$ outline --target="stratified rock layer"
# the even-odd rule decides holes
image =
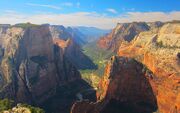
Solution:
[[[176,22],[170,22],[160,27],[152,27],[150,31],[142,32],[134,37],[130,43],[121,43],[118,51],[118,55],[123,57],[113,57],[110,62],[105,69],[105,73],[99,85],[99,90],[97,94],[99,101],[95,103],[90,102],[86,101],[80,102],[75,103],[72,109],[72,113],[135,113],[150,113],[154,112],[167,113],[180,113],[180,60],[179,56],[180,48],[180,23]],[[129,58],[123,58],[125,57],[131,57]]]
[[[120,47],[119,52],[118,52],[120,56],[125,56],[134,58],[141,62],[149,68],[156,76],[154,76],[152,80],[150,80],[151,85],[156,95],[159,111],[163,113],[175,113],[180,112],[180,81],[180,65],[179,61],[178,54],[180,51],[180,23],[173,22],[175,23],[168,23],[166,24],[158,30],[158,29],[140,33],[140,35],[135,38],[130,44],[124,45]]]
[[[16,27],[18,26],[8,28],[6,32],[3,37],[4,40],[3,45],[4,54],[2,56],[0,64],[0,89],[1,89],[0,93],[0,97],[3,98],[7,97],[13,99],[17,102],[40,103],[42,102],[56,93],[56,88],[67,83],[75,80],[80,79],[80,75],[76,68],[69,62],[66,59],[64,54],[59,46],[54,45],[53,39],[51,33],[49,29],[49,25],[31,25],[28,27]]]
[[[54,39],[54,43],[63,49],[63,52],[66,58],[68,58],[69,61],[73,64],[74,64],[77,69],[96,69],[97,67],[90,58],[83,53],[81,48],[75,41],[71,39],[65,40],[63,40],[59,38],[60,39]]]
[[[113,51],[117,52],[119,47],[121,46],[121,43],[125,41],[126,42],[131,42],[129,41],[133,40],[134,36],[135,36],[140,33],[140,32],[149,30],[149,26],[146,23],[142,22],[135,22],[131,23],[124,23],[120,24],[122,23],[117,24],[117,26],[113,29],[111,33],[106,36],[103,37],[99,39],[98,43],[97,43],[99,47],[106,49],[109,49]]]
[[[156,98],[149,82],[150,77],[148,76],[144,66],[133,59],[130,59],[122,57],[118,57],[114,56],[111,60],[106,67],[104,76],[100,83],[98,95],[99,99],[99,101],[95,103],[91,103],[86,101],[80,102],[75,103],[73,107],[72,108],[72,113],[133,113],[150,113],[157,110],[157,107]]]

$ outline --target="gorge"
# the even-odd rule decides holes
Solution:
[[[180,113],[180,60],[179,56],[180,50],[180,21],[171,21],[169,22],[144,22],[118,23],[116,27],[111,31],[92,28],[80,27],[65,27],[61,25],[53,25],[45,24],[39,25],[28,23],[12,25],[0,25],[0,98],[2,99],[6,98],[14,100],[14,105],[11,106],[18,109],[25,108],[17,105],[19,103],[24,103],[42,108],[47,113]],[[87,29],[91,30],[90,34],[99,35],[89,40],[89,38],[93,36],[87,33]],[[13,112],[13,108],[9,112],[9,113]],[[97,33],[93,32],[94,29]]]

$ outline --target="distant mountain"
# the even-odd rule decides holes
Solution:
[[[74,37],[74,41],[75,40],[77,44],[81,45],[85,45],[83,44],[87,43],[85,39],[86,39],[86,36],[77,29],[75,29],[71,27],[67,27],[67,31],[69,32],[72,37]]]
[[[98,40],[98,45],[100,48],[107,49],[111,50],[115,52],[118,50],[121,45],[121,43],[125,42],[129,42],[134,39],[135,36],[140,33],[140,32],[149,30],[151,28],[146,24],[148,23],[142,22],[134,22],[132,23],[118,23],[116,27],[112,30],[112,32],[107,35],[103,37]]]
[[[70,27],[66,28],[64,26],[60,25],[51,25],[50,28],[51,33],[54,39],[55,38],[59,38],[65,40],[69,39],[73,39],[77,44],[81,45],[85,44],[85,41],[83,40],[84,36],[83,35],[78,32],[80,31],[74,30],[74,29]]]
[[[110,30],[104,30],[93,27],[82,27],[84,26],[78,27],[65,27],[61,25],[50,25],[50,29],[54,38],[59,38],[65,40],[69,39],[73,39],[77,44],[82,46],[83,45],[87,43],[92,42],[98,39],[106,34],[110,32]]]
[[[4,38],[3,38],[7,31],[10,26],[9,24],[0,24],[0,47],[4,45],[4,44],[3,41],[4,43]]]
[[[82,34],[80,35],[84,35],[84,39],[83,40],[87,42],[92,42],[96,40],[110,32],[111,30],[100,29],[95,27],[90,27],[80,26],[76,26],[78,27],[73,27],[75,31],[80,31],[78,32]]]

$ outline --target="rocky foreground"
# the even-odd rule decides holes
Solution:
[[[149,30],[146,29],[145,32],[139,32],[131,41],[127,40],[127,42],[123,36],[123,42],[118,46],[114,45],[115,49],[111,49],[114,51],[118,48],[117,52],[118,56],[113,56],[106,67],[102,80],[100,81],[98,93],[97,92],[98,101],[94,103],[88,101],[76,102],[72,108],[71,113],[150,113],[154,112],[167,113],[180,113],[180,58],[179,54],[180,50],[180,22],[167,22],[161,27],[154,23],[149,24]],[[109,39],[114,40],[118,39],[122,39],[122,35],[117,36],[113,37],[114,32],[122,32],[115,29],[105,39],[104,37],[97,43],[101,45],[102,40]],[[108,49],[111,45],[116,43],[109,42],[105,41],[105,44],[102,44],[104,48],[104,46],[108,45]]]

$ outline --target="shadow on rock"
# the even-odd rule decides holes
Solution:
[[[75,101],[87,100],[95,102],[96,100],[96,92],[86,81],[82,80],[77,80],[65,85],[64,85],[58,88],[57,91],[56,95],[49,99],[40,106],[48,113],[70,113],[70,110],[72,106]]]
[[[98,96],[98,102],[94,103],[88,101],[76,102],[73,106],[71,110],[71,113],[151,113],[156,112],[158,108],[157,104],[157,100],[154,92],[150,83],[151,79],[153,79],[154,76],[145,66],[133,59],[121,57],[117,57],[113,56],[111,60],[106,67],[104,76],[100,83],[99,87]]]

